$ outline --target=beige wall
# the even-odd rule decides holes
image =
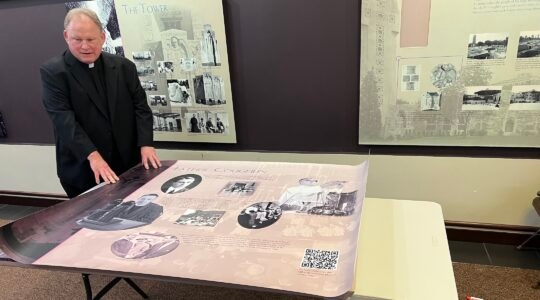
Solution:
[[[368,197],[434,201],[442,205],[445,220],[485,223],[538,226],[540,221],[531,205],[532,198],[540,188],[540,160],[526,159],[474,158],[410,156],[393,156],[371,155],[367,193]],[[54,150],[54,146],[14,145],[0,145],[0,190],[8,190],[51,193],[63,193],[56,176]],[[368,159],[367,155],[273,153],[164,150],[158,150],[162,160],[229,160],[301,162],[347,164],[356,164]]]

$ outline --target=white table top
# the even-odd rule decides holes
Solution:
[[[359,237],[355,293],[352,299],[412,299],[416,300],[425,299],[458,299],[455,281],[441,207],[438,203],[420,201],[398,200],[371,198],[366,198],[364,203]]]

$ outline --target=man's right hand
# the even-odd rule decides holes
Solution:
[[[104,182],[109,183],[116,183],[119,179],[113,170],[109,166],[99,153],[98,151],[94,151],[89,155],[87,159],[89,160],[90,166],[95,176],[96,184],[100,184],[100,177],[103,178]]]

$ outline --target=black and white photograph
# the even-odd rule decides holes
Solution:
[[[188,132],[193,133],[201,133],[203,132],[204,124],[205,124],[204,120],[202,116],[205,113],[201,112],[193,112],[191,113],[187,113],[186,116],[186,127],[188,128]]]
[[[206,113],[206,119],[204,129],[204,133],[217,134],[227,134],[229,125],[228,122],[228,118],[227,113],[218,111],[211,111]]]
[[[226,103],[226,99],[223,79],[219,76],[215,76],[208,72],[206,72],[201,75],[195,76],[193,80],[193,83],[195,94],[196,103],[206,105],[221,105]]]
[[[153,111],[153,131],[179,132],[183,132],[182,119],[179,113],[173,113],[165,112]]]
[[[225,211],[208,211],[192,209],[188,209],[173,223],[179,225],[198,226],[215,227],[219,221],[225,213]]]
[[[250,205],[241,211],[237,218],[239,225],[245,228],[250,229],[258,229],[267,227],[273,224],[278,220],[279,220],[282,214],[282,210],[278,204],[274,202],[261,202]]]
[[[202,177],[197,174],[182,174],[184,175],[177,176],[168,180],[162,185],[161,190],[164,193],[169,194],[173,194],[185,192],[190,190],[194,188],[199,185],[202,181]]]
[[[428,91],[421,97],[420,106],[421,111],[438,111],[440,110],[441,100],[441,93],[436,91]]]
[[[218,44],[215,32],[210,24],[205,24],[203,28],[202,34],[202,38],[200,43],[201,45],[201,62],[203,66],[221,66],[221,60],[219,52]]]
[[[465,88],[465,93],[463,96],[462,110],[466,111],[481,110],[498,110],[500,106],[502,86],[472,86]]]
[[[297,184],[289,187],[283,192],[278,201],[281,208],[284,213],[301,213],[338,216],[350,215],[354,210],[356,198],[356,191],[346,193],[342,193],[345,181],[331,181],[320,183],[316,178],[307,177],[299,179]]]
[[[505,59],[508,43],[508,33],[473,33],[475,34],[470,34],[468,43],[467,58],[476,60],[481,59]]]
[[[254,181],[235,181],[233,182],[228,182],[223,188],[220,192],[219,194],[225,196],[250,196],[254,194],[258,185],[258,182]]]
[[[175,236],[168,234],[153,232],[147,233],[138,233],[126,235],[115,241],[111,246],[111,252],[117,256],[126,259],[148,259],[165,255],[171,252],[177,248],[179,244],[179,239]]]
[[[320,215],[331,216],[346,216],[350,215],[354,212],[354,208],[356,204],[357,198],[357,191],[349,192],[344,192],[330,192],[325,195],[325,201],[324,205],[320,206],[316,206],[309,209],[307,211],[308,214]]]
[[[185,79],[168,79],[167,82],[169,99],[171,103],[171,106],[191,106],[192,104],[191,93],[189,89],[189,80]]]
[[[186,58],[182,57],[184,58],[180,58],[179,64],[182,71],[189,72],[195,71],[196,69],[196,64],[197,62],[195,58]]]
[[[76,221],[76,223],[82,227],[95,230],[106,231],[124,230],[125,229],[134,228],[150,224],[160,216],[163,212],[163,207],[152,202],[159,197],[157,194],[145,194],[134,200],[124,201],[121,199],[114,200],[104,207],[91,212],[90,214]]]
[[[106,34],[106,40],[103,46],[103,51],[113,54],[124,56],[124,50],[115,5],[114,0],[102,0],[98,1],[89,1],[67,2],[66,5],[67,10],[78,8],[85,8],[93,10],[98,16]]]
[[[158,90],[158,86],[156,82],[151,80],[141,80],[141,85],[145,91],[156,91]]]
[[[135,61],[135,63],[137,71],[137,75],[140,77],[151,76],[155,74],[155,70],[153,66],[151,61]]]
[[[419,88],[419,82],[420,66],[414,65],[404,65],[402,69],[401,84],[401,90],[404,91],[417,91]]]
[[[149,95],[150,103],[150,106],[167,106],[167,100],[165,95]]]
[[[229,65],[227,41],[222,4],[219,0],[199,1],[130,1],[114,0],[117,6],[116,10],[122,31],[126,57],[136,65],[137,73],[142,86],[147,95],[147,102],[151,110],[161,115],[155,115],[153,127],[155,131],[154,140],[159,141],[219,143],[236,143],[236,133],[235,120]],[[203,115],[196,117],[197,126],[190,126],[191,112],[205,109],[227,111],[227,118]],[[165,95],[165,101],[158,99],[151,101],[150,94],[160,96]],[[103,2],[101,0],[81,2]],[[68,0],[74,3],[82,1]],[[64,10],[64,2],[60,7]]]
[[[434,86],[441,89],[447,87],[451,85],[456,81],[457,77],[457,72],[453,64],[447,63],[439,64],[434,67],[431,71],[431,81]]]
[[[298,179],[297,184],[287,187],[281,195],[278,201],[279,205],[284,211],[288,211],[305,213],[309,209],[316,206],[322,206],[324,203],[324,191],[322,186],[317,179],[309,177]]]
[[[509,110],[540,110],[540,85],[526,85],[522,86],[513,86],[512,89],[512,94],[511,94]]]
[[[228,133],[229,124],[228,121],[228,114],[225,112],[217,112],[215,113],[216,119],[216,131],[213,133],[226,134]]]
[[[217,120],[210,115],[207,115],[206,119],[204,122],[204,129],[203,131],[210,134],[217,133]]]
[[[517,58],[527,58],[540,57],[540,30],[535,31],[524,31],[520,32],[519,42],[517,54]]]
[[[162,18],[159,22],[164,22],[173,18],[179,19],[183,20],[176,24],[177,27],[173,30],[169,31],[163,35],[164,42],[164,46],[166,49],[175,50],[185,51],[188,46],[187,45],[186,40],[193,40],[192,24],[185,21],[190,21],[192,17],[191,15],[191,11],[187,10],[183,10],[181,11],[177,11]]]
[[[133,60],[137,61],[140,60],[150,60],[154,57],[153,56],[151,51],[136,51],[132,52],[132,56]]]
[[[186,125],[189,133],[212,134],[227,134],[229,125],[227,113],[219,111],[196,111],[194,112],[189,112],[185,114],[186,118]]]
[[[174,69],[173,62],[169,61],[157,61],[157,63],[158,73],[163,74],[170,74],[174,72]]]

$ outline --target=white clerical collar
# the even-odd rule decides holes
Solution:
[[[89,64],[88,65],[89,68],[94,68],[95,63],[94,65],[94,63],[91,63]]]

